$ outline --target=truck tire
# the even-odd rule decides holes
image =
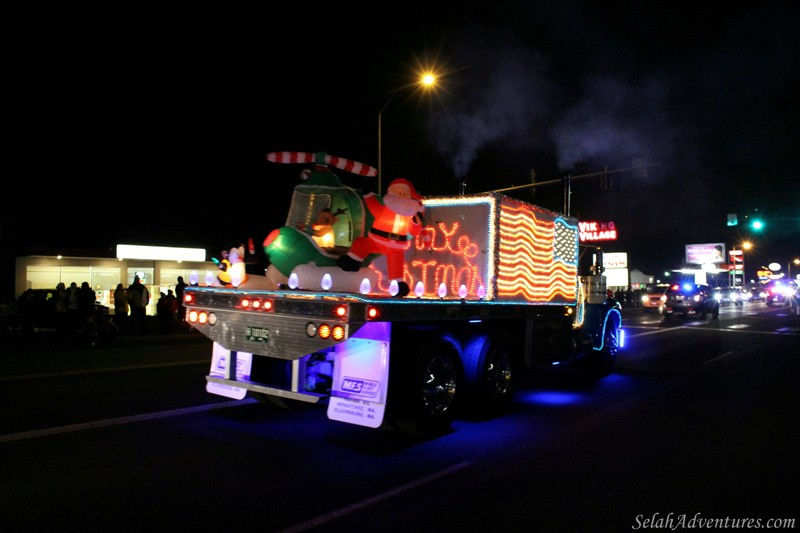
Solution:
[[[409,343],[403,343],[407,348],[400,353],[393,352],[391,356],[392,368],[387,405],[389,422],[387,426],[415,436],[430,437],[446,433],[450,428],[455,417],[456,400],[462,379],[457,346],[453,340],[447,336],[418,339],[413,348],[409,347]]]
[[[596,377],[600,378],[608,376],[616,364],[616,359],[619,348],[619,325],[613,320],[609,320],[604,332],[603,347],[598,353],[595,366]]]
[[[499,414],[506,410],[512,401],[515,389],[516,373],[517,366],[512,342],[503,336],[486,333],[472,337],[467,343],[462,356],[465,380],[465,384],[469,394],[469,398],[480,414],[491,415]]]

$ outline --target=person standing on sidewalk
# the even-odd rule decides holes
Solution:
[[[186,329],[187,326],[185,322],[186,309],[184,305],[184,290],[187,286],[182,276],[178,276],[175,288],[175,294],[177,306],[177,317],[179,330]]]
[[[125,334],[127,331],[127,325],[129,309],[129,305],[127,293],[122,283],[119,282],[114,292],[114,316],[113,321],[117,326],[120,334]]]
[[[128,299],[130,306],[130,331],[142,334],[146,333],[146,308],[149,302],[150,295],[146,286],[142,284],[138,274],[134,279],[133,283],[127,289],[128,295]]]

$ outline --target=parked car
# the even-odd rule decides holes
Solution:
[[[666,292],[670,285],[658,285],[656,286],[648,287],[645,292],[641,297],[642,306],[645,311],[650,311],[655,310],[659,313],[663,313],[663,308],[667,298],[666,296]]]
[[[798,293],[798,286],[794,281],[778,280],[772,280],[764,285],[764,289],[766,293],[765,300],[768,306],[781,305],[785,302],[787,298],[793,297],[797,297]]]
[[[697,316],[704,320],[709,313],[713,319],[718,318],[720,305],[715,296],[715,291],[709,285],[688,283],[670,285],[666,293],[666,300],[663,313],[665,319],[669,319],[674,316]]]
[[[727,305],[731,304],[736,305],[743,305],[745,298],[744,293],[740,287],[723,287],[715,290],[715,298],[719,301],[720,305]]]

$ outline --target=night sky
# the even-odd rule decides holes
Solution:
[[[269,164],[264,155],[277,150],[322,151],[378,167],[377,115],[384,104],[382,151],[383,186],[396,177],[408,178],[424,195],[457,194],[462,179],[469,194],[528,183],[533,168],[541,181],[631,166],[635,158],[655,163],[644,176],[617,174],[618,191],[601,193],[597,178],[575,181],[570,213],[582,220],[616,221],[620,238],[605,249],[629,252],[629,266],[651,274],[681,265],[685,244],[721,242],[731,246],[749,237],[743,227],[726,227],[727,213],[763,215],[767,230],[753,237],[755,261],[785,263],[800,255],[800,38],[800,2],[752,2],[721,8],[683,3],[501,2],[407,3],[365,8],[339,3],[324,7],[172,7],[136,3],[103,7],[4,7],[4,113],[6,165],[1,216],[4,253],[18,256],[40,249],[109,249],[118,243],[202,247],[212,256],[229,241],[253,238],[258,243],[285,220],[289,200],[303,166]],[[511,194],[560,212],[564,204],[559,185]],[[422,68],[438,73],[439,86],[422,94],[413,83]],[[378,180],[339,172],[346,185],[375,191]]]

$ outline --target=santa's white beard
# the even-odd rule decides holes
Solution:
[[[387,194],[383,199],[385,205],[395,213],[405,216],[412,216],[419,212],[423,212],[424,209],[420,201],[412,198],[404,198],[391,194]]]

